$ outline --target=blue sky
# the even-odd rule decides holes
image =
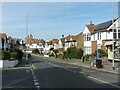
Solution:
[[[73,35],[80,34],[78,33],[82,32],[85,27],[86,24],[89,24],[90,21],[93,21],[94,24],[98,24],[102,22],[107,21],[112,19],[112,3],[108,2],[104,3],[106,2],[101,3],[99,2],[87,2],[83,3],[83,2],[60,2],[36,2],[17,2],[7,2],[2,4],[2,32],[7,34],[9,37],[9,35],[16,38],[20,38],[24,39],[26,35],[26,14],[29,10],[30,11],[29,18],[29,22],[28,27],[29,25],[28,31],[29,34],[33,34],[34,37],[40,39],[46,39],[44,40],[56,38],[61,38],[62,33],[63,34],[66,36],[70,34]],[[118,15],[118,3],[115,3],[115,17],[119,16]]]

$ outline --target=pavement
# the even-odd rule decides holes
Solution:
[[[89,61],[81,62],[81,60],[79,59],[63,60],[64,59],[54,58],[48,57],[50,58],[39,55],[36,55],[32,54],[32,55],[41,57],[42,58],[46,58],[46,59],[54,61],[59,62],[70,64],[74,65],[81,66],[88,68],[91,68],[90,66],[90,62]],[[120,62],[115,62],[115,70],[113,70],[112,66],[112,62],[106,61],[103,63],[103,68],[99,68],[93,67],[92,68],[92,69],[96,69],[96,70],[108,72],[113,73],[120,74]]]

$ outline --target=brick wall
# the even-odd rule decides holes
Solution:
[[[92,53],[96,53],[95,52],[97,49],[97,41],[92,41],[91,45],[92,43]]]
[[[105,40],[102,40],[102,49],[106,52]]]

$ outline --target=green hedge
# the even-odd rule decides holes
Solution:
[[[23,52],[21,50],[15,49],[17,50],[7,50],[9,51],[4,50],[0,50],[0,59],[3,60],[21,60],[23,55]]]
[[[15,48],[15,52],[19,55],[17,55],[17,59],[20,60],[22,59],[23,54],[22,50],[16,49]]]
[[[17,59],[18,55],[17,52],[10,52],[10,60],[17,60],[18,58]]]
[[[39,50],[37,49],[35,49],[31,51],[33,52],[31,53],[36,54],[40,54]]]
[[[0,50],[0,59],[5,60],[10,60],[10,52],[2,50]]]

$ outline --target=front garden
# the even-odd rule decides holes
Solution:
[[[0,68],[8,67],[12,67],[16,66],[21,59],[22,59],[23,53],[21,50],[17,49],[13,50],[0,50]]]

